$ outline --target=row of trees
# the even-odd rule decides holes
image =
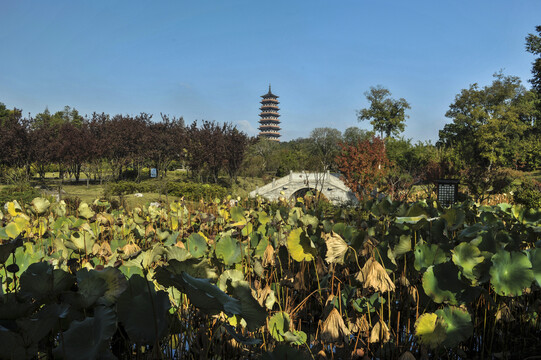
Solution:
[[[31,118],[23,118],[20,109],[8,110],[4,104],[0,103],[0,125],[3,133],[0,139],[0,163],[2,167],[23,168],[29,174],[35,170],[43,180],[47,171],[59,170],[61,178],[67,173],[78,181],[83,172],[88,178],[103,179],[107,173],[117,180],[127,176],[140,178],[142,167],[156,167],[160,176],[164,175],[172,163],[188,165],[194,177],[203,178],[217,182],[219,173],[223,168],[235,180],[249,140],[248,136],[228,123],[221,125],[214,122],[204,121],[200,125],[196,122],[186,127],[182,118],[171,118],[163,114],[160,121],[152,121],[151,116],[143,113],[137,116],[94,114],[90,117],[84,118],[78,114],[77,110],[67,107],[62,111],[52,114],[47,110]]]

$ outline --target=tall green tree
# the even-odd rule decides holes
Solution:
[[[464,89],[456,96],[445,116],[452,119],[452,123],[445,125],[444,129],[440,131],[438,144],[456,149],[460,154],[465,166],[475,165],[489,170],[493,167],[512,166],[512,159],[516,151],[515,146],[522,138],[525,132],[532,124],[532,116],[535,112],[535,107],[529,92],[522,86],[519,78],[496,73],[492,85],[481,88],[476,84],[471,85],[468,89]]]
[[[526,38],[526,50],[532,54],[537,56],[532,65],[532,72],[533,78],[529,81],[532,83],[534,91],[541,95],[541,25],[536,27],[536,31],[538,35],[533,34],[529,34]]]
[[[342,135],[340,131],[333,128],[325,127],[323,128],[316,128],[311,131],[310,136],[312,147],[312,154],[318,159],[319,165],[319,171],[325,171],[330,168],[334,163],[334,159],[340,151],[339,143],[342,143]]]
[[[373,127],[374,132],[380,133],[382,137],[396,136],[403,132],[405,128],[405,119],[409,116],[404,113],[411,106],[405,99],[401,98],[397,100],[392,98],[389,90],[379,85],[375,87],[371,87],[369,91],[364,94],[369,102],[371,107],[362,109],[357,112],[358,121],[362,121],[369,120]]]

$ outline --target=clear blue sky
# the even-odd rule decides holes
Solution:
[[[505,74],[519,76],[527,87],[533,56],[524,50],[524,38],[541,24],[541,0],[502,0],[404,1],[369,0],[255,1],[218,0],[168,1],[82,1],[0,0],[0,102],[34,115],[48,107],[53,113],[68,105],[87,115],[95,111],[113,114],[163,113],[183,117],[187,123],[200,119],[233,122],[253,136],[257,133],[260,95],[266,93],[269,82],[280,99],[283,141],[306,136],[316,127],[335,127],[342,131],[350,126],[371,127],[356,121],[356,110],[368,106],[363,93],[378,84],[388,88],[395,98],[403,97],[412,104],[404,136],[415,140],[437,140],[438,132],[448,120],[443,116],[457,93],[473,83],[489,85],[494,73],[502,70]]]

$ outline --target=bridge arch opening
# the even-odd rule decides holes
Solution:
[[[321,192],[314,188],[307,187],[296,190],[291,196],[291,199],[296,199],[300,197],[304,198],[306,195],[310,195],[315,197],[316,199],[320,200],[329,201],[329,199]]]

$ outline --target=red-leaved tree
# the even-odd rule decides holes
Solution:
[[[386,154],[384,141],[378,137],[373,137],[355,144],[339,143],[341,150],[339,155],[335,159],[336,164],[342,175],[343,179],[346,184],[355,194],[359,200],[360,200],[374,188],[381,185],[388,171],[389,165],[389,161]]]

